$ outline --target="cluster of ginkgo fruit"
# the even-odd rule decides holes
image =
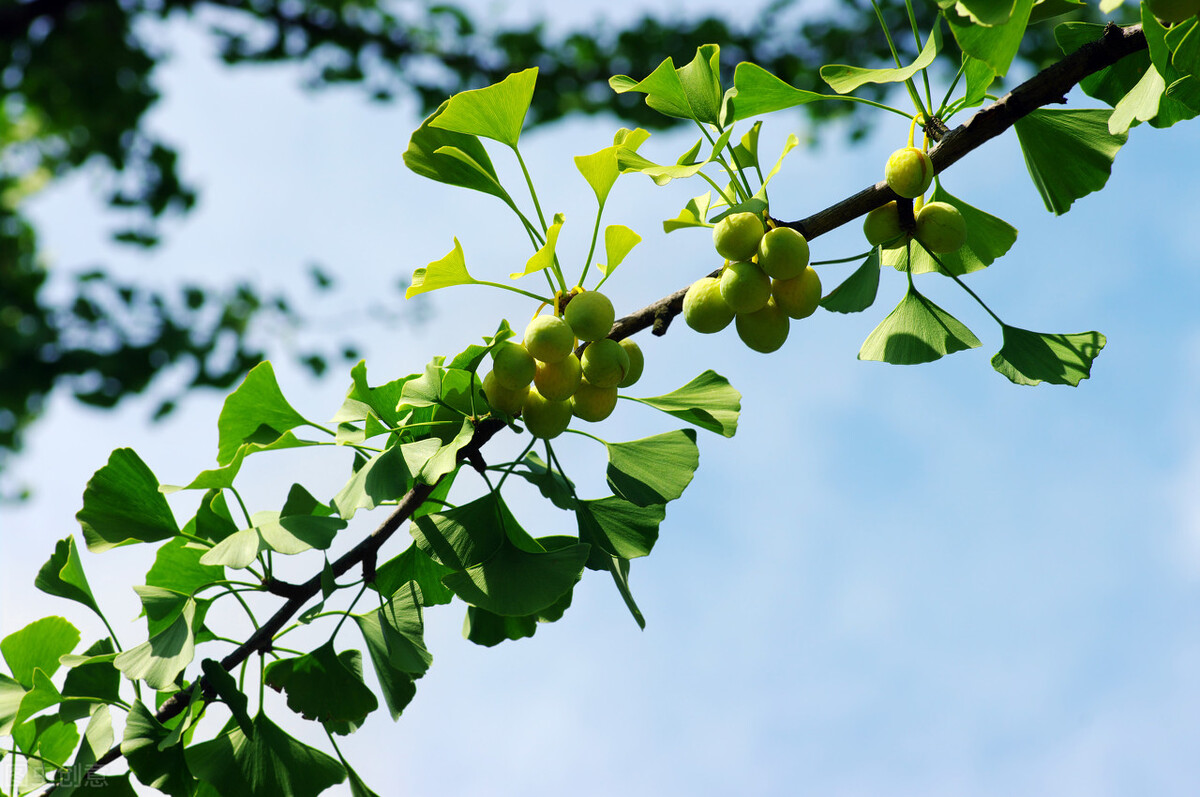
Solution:
[[[618,389],[633,385],[642,375],[644,358],[639,346],[629,338],[617,341],[609,337],[615,320],[615,310],[610,300],[600,292],[576,289],[560,303],[561,315],[536,315],[525,328],[523,342],[503,341],[492,349],[493,366],[482,382],[489,403],[496,409],[512,416],[521,416],[528,430],[536,437],[550,439],[565,431],[573,416],[592,423],[605,420],[615,408]],[[575,350],[581,340],[586,344],[578,356]]]
[[[885,179],[894,192],[905,199],[914,199],[915,223],[912,236],[927,250],[938,255],[956,251],[964,245],[967,234],[966,223],[959,210],[949,203],[937,201],[924,203],[921,198],[932,182],[934,167],[928,154],[917,147],[909,146],[893,152],[885,165]],[[886,244],[906,235],[896,200],[868,212],[864,221],[864,232],[871,246]]]
[[[788,336],[791,319],[803,319],[814,313],[821,299],[821,283],[815,271],[809,264],[809,245],[803,235],[790,227],[777,227],[767,230],[760,215],[750,212],[738,212],[725,217],[713,229],[713,240],[717,253],[726,260],[719,277],[704,277],[690,286],[684,297],[683,314],[688,326],[701,333],[717,333],[735,321],[738,334],[747,347],[766,354],[780,348]]]

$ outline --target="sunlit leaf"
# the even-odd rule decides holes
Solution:
[[[452,96],[444,105],[440,112],[431,119],[429,126],[468,135],[482,136],[515,147],[519,140],[525,117],[531,102],[538,71],[535,66],[525,70],[511,74],[500,82],[484,88],[461,92]]]
[[[303,656],[276,660],[267,666],[264,677],[268,687],[286,693],[288,707],[306,719],[320,722],[360,724],[378,705],[377,699],[363,681],[361,674],[361,654],[355,650],[345,651],[339,655],[329,641]]]
[[[665,60],[648,76],[639,82],[625,75],[614,76],[609,82],[611,88],[618,93],[633,91],[646,94],[646,105],[666,115],[677,118],[693,119],[702,123],[716,125],[720,124],[723,97],[719,80],[719,47],[713,43],[699,47],[693,60],[686,66],[676,69],[671,58]]]
[[[641,507],[620,498],[614,496],[602,499],[581,501],[576,511],[581,541],[597,546],[609,555],[630,559],[648,555],[657,539],[659,526],[664,519],[666,510],[664,504],[653,504]]]
[[[607,481],[614,494],[640,507],[656,504],[664,504],[679,497],[690,482],[699,463],[695,430],[683,429],[624,443],[606,443],[608,454]]]
[[[405,298],[447,287],[478,283],[466,270],[464,254],[460,243],[455,236],[453,249],[442,258],[414,271],[412,282],[405,294]]]
[[[1152,119],[1158,115],[1161,101],[1166,91],[1166,84],[1152,63],[1147,69],[1142,78],[1116,105],[1108,121],[1108,131],[1114,135],[1125,135],[1132,125]]]
[[[527,262],[524,271],[512,272],[509,276],[514,279],[540,271],[552,265],[554,260],[557,241],[565,219],[563,213],[557,213],[553,218],[551,226],[547,229],[545,242]]]
[[[935,23],[932,34],[926,42],[917,58],[909,65],[905,67],[871,69],[844,65],[825,65],[820,68],[820,76],[837,94],[847,94],[866,84],[881,84],[903,82],[931,64],[941,48],[942,40],[940,20]]]
[[[733,120],[741,120],[827,98],[826,95],[793,87],[756,64],[743,62],[737,65],[734,76],[734,84],[735,92],[732,98]]]
[[[57,542],[54,553],[38,572],[34,582],[36,588],[48,594],[78,602],[90,608],[99,615],[100,611],[92,593],[81,562],[73,537],[68,537]]]
[[[1003,347],[992,359],[992,365],[1000,373],[1016,384],[1033,385],[1043,382],[1053,384],[1077,386],[1080,381],[1089,377],[1092,363],[1106,344],[1106,337],[1096,331],[1070,334],[1050,334],[1033,332],[1004,325],[1003,330]]]
[[[417,174],[439,182],[479,191],[499,198],[511,207],[515,207],[513,200],[502,186],[487,152],[477,137],[434,127],[431,123],[446,111],[448,100],[422,122],[421,126],[413,133],[403,159],[406,166]]]
[[[842,313],[860,312],[873,305],[878,291],[880,268],[880,247],[876,246],[860,267],[822,299],[820,304],[826,310]]]
[[[212,740],[190,746],[185,753],[186,763],[192,774],[211,785],[220,795],[253,795],[257,797],[313,797],[345,779],[345,771],[337,760],[292,738],[260,712],[254,721],[252,734],[248,735],[236,725]]]
[[[873,330],[860,349],[858,359],[880,361],[896,364],[915,364],[933,361],[947,354],[980,346],[980,341],[959,321],[910,286],[905,296],[893,311]]]
[[[622,172],[639,172],[651,177],[659,185],[664,185],[672,180],[690,177],[699,172],[718,155],[727,143],[732,133],[732,127],[724,131],[716,141],[709,158],[688,165],[674,164],[658,164],[630,149],[619,149],[618,154],[618,162]]]
[[[145,642],[118,655],[113,664],[132,680],[144,680],[152,689],[165,690],[171,687],[177,677],[193,659],[196,610],[196,602],[189,599],[178,616],[168,627]]]
[[[711,201],[711,191],[691,199],[677,217],[663,221],[663,231],[667,233],[680,229],[694,227],[711,227],[715,225],[706,221]]]
[[[985,63],[999,76],[1005,76],[1024,36],[1035,0],[1016,0],[1008,20],[1004,23],[990,26],[967,24],[965,20],[949,18],[950,28],[960,48],[969,55]]]
[[[1016,121],[1015,127],[1028,169],[1048,209],[1060,215],[1066,212],[1075,200],[1103,187],[1110,174],[1113,160],[1126,139],[1126,135],[1112,135],[1108,129],[1109,112],[1105,110],[1053,110],[1039,109]]]
[[[730,438],[736,433],[741,395],[724,377],[711,370],[706,371],[676,390],[661,396],[646,398],[624,397],[658,409],[684,421]]]
[[[1002,25],[1008,21],[1013,10],[1013,0],[958,0],[957,8],[960,12],[964,12],[975,24],[987,26]]]
[[[598,264],[598,268],[606,275],[611,274],[620,264],[634,247],[642,240],[641,236],[628,227],[621,225],[610,225],[605,228],[604,238],[607,263]]]
[[[34,684],[34,670],[40,670],[47,676],[53,676],[60,666],[60,657],[70,653],[80,642],[80,632],[63,617],[52,616],[39,619],[12,633],[0,640],[0,650],[15,680],[26,689],[32,689]]]
[[[179,528],[164,497],[159,490],[159,482],[151,470],[132,449],[122,448],[113,451],[106,465],[99,469],[89,481],[83,495],[83,506],[75,516],[81,525],[88,550],[102,552],[118,546],[136,542],[153,542],[178,535]]]

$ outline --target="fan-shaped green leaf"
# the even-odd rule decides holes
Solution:
[[[1033,332],[1004,325],[1003,330],[1003,347],[992,359],[993,368],[1013,382],[1022,385],[1035,385],[1043,381],[1052,384],[1077,386],[1080,381],[1089,377],[1092,363],[1106,344],[1105,336],[1095,331],[1070,334],[1053,334]]]
[[[610,225],[605,228],[605,247],[608,263],[598,264],[598,268],[606,275],[611,274],[620,264],[634,247],[642,240],[641,236],[628,227],[621,225]]]
[[[963,52],[987,64],[998,76],[1005,76],[1024,36],[1035,0],[1016,0],[1008,19],[1005,23],[989,26],[963,23],[967,20],[949,18],[951,31]]]
[[[345,771],[337,760],[290,737],[260,712],[254,721],[253,733],[248,735],[235,725],[213,740],[193,745],[185,751],[187,767],[195,776],[211,785],[220,795],[253,795],[257,797],[313,797],[345,779]]]
[[[734,86],[735,92],[732,97],[733,122],[823,99],[828,99],[827,95],[795,88],[756,64],[743,62],[737,65],[734,76]]]
[[[513,272],[509,275],[513,280],[529,274],[538,272],[552,265],[554,261],[557,241],[565,219],[563,213],[557,213],[553,218],[551,226],[547,229],[545,242],[531,258],[527,261],[525,269],[521,271]]]
[[[859,268],[821,300],[821,306],[826,310],[842,313],[860,312],[873,305],[876,297],[879,283],[881,247],[876,246]]]
[[[959,321],[910,286],[907,293],[897,306],[872,332],[863,344],[858,356],[859,360],[874,360],[897,364],[915,364],[933,361],[947,354],[981,345],[978,339]]]
[[[648,398],[623,397],[658,409],[684,421],[729,438],[736,433],[741,395],[725,378],[711,370],[707,370],[680,388],[665,395]]]
[[[102,616],[89,586],[73,537],[69,537],[58,541],[51,557],[40,569],[35,579],[35,587],[48,594],[79,602]]]
[[[665,115],[715,125],[720,125],[723,96],[719,80],[719,46],[711,43],[699,47],[693,60],[686,66],[676,69],[671,58],[667,58],[648,76],[639,82],[623,75],[611,77],[609,84],[618,93],[633,91],[646,94],[646,105]]]
[[[164,497],[159,490],[159,482],[153,473],[131,448],[113,450],[106,465],[99,469],[88,482],[83,498],[83,506],[76,516],[81,525],[88,550],[101,552],[118,546],[136,542],[153,542],[178,535],[179,528]]]
[[[941,48],[942,40],[940,20],[934,26],[932,34],[916,59],[906,67],[872,69],[843,65],[825,65],[820,68],[821,77],[837,94],[846,94],[866,84],[879,84],[903,82],[931,64]]]
[[[34,685],[34,670],[40,670],[47,676],[53,676],[60,666],[60,657],[70,653],[80,642],[80,632],[63,617],[52,616],[39,619],[12,633],[0,640],[0,651],[16,681],[26,689],[32,689]]]
[[[513,147],[517,146],[525,118],[532,99],[538,71],[537,66],[510,75],[498,83],[479,89],[466,91],[453,95],[429,121],[431,127],[495,140]]]
[[[267,685],[286,694],[288,707],[306,719],[320,722],[360,724],[378,705],[377,699],[361,678],[361,655],[357,650],[346,651],[339,655],[330,640],[310,653],[298,657],[280,659],[267,666],[264,677]]]
[[[1124,134],[1114,135],[1108,131],[1109,112],[1104,110],[1051,110],[1039,109],[1018,120],[1015,127],[1028,169],[1048,209],[1060,215],[1068,211],[1074,201],[1103,187],[1109,177],[1113,159],[1128,137]]]
[[[476,280],[466,270],[464,254],[460,243],[455,236],[453,249],[442,258],[414,271],[412,282],[405,294],[406,299],[425,292],[458,285],[477,284]]]
[[[173,622],[168,627],[145,642],[118,655],[114,661],[114,666],[132,680],[143,680],[152,688],[165,691],[172,686],[176,678],[194,658],[194,640],[196,613],[196,602],[189,599]]]
[[[683,429],[624,443],[606,443],[608,454],[607,481],[614,494],[640,507],[666,503],[679,497],[690,482],[699,463],[695,430]]]
[[[641,507],[617,497],[613,496],[602,499],[581,501],[576,511],[581,541],[595,546],[610,555],[630,559],[648,555],[657,539],[659,526],[665,517],[665,505],[657,504]]]
[[[664,232],[668,233],[680,229],[694,227],[711,227],[715,225],[706,220],[711,200],[711,191],[691,199],[677,217],[663,221]]]

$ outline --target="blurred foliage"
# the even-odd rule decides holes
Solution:
[[[529,121],[542,124],[576,113],[611,113],[627,123],[656,128],[672,121],[648,109],[637,95],[611,93],[606,81],[613,74],[648,75],[669,54],[682,64],[704,42],[720,42],[727,64],[751,59],[798,87],[821,90],[817,69],[823,64],[885,65],[892,62],[885,39],[869,1],[841,0],[816,13],[784,0],[754,19],[644,16],[623,29],[599,20],[578,30],[555,32],[546,24],[500,31],[480,24],[472,11],[452,4],[371,0],[5,0],[0,6],[0,468],[55,387],[68,387],[81,402],[107,407],[143,390],[168,366],[189,361],[191,375],[180,390],[204,386],[227,388],[264,356],[245,333],[264,311],[297,320],[283,299],[264,299],[249,285],[221,288],[179,287],[173,294],[121,282],[98,269],[76,279],[67,298],[50,298],[36,232],[21,211],[25,198],[85,165],[102,176],[108,204],[128,223],[113,232],[114,239],[135,246],[154,246],[162,220],[184,214],[195,205],[196,193],[181,175],[179,153],[144,124],[147,112],[158,98],[153,71],[168,55],[149,40],[157,22],[178,20],[210,30],[225,64],[296,63],[310,88],[356,84],[377,102],[408,94],[429,113],[450,93],[495,82],[512,71],[536,65],[541,74]],[[1021,59],[1035,69],[1059,56],[1047,25],[1027,35]],[[857,103],[818,103],[805,106],[810,115],[845,115],[853,138],[864,135],[869,121]],[[324,354],[305,353],[298,358],[318,374],[325,368]],[[931,25],[936,3],[916,3],[921,27]],[[892,4],[885,17],[894,28],[905,25],[903,6]],[[159,414],[169,413],[175,398],[161,404]]]

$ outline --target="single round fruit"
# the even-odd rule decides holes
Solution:
[[[770,296],[770,279],[758,265],[752,262],[741,261],[728,264],[721,274],[720,281],[720,294],[731,309],[738,314],[755,312],[765,306]]]
[[[493,367],[492,371],[498,383],[512,392],[528,386],[534,378],[536,363],[533,357],[523,345],[510,341],[503,341],[492,349]]]
[[[536,437],[548,439],[556,437],[566,430],[572,416],[570,401],[552,401],[545,398],[534,388],[530,388],[523,407],[523,419],[529,432]]]
[[[605,388],[593,386],[585,380],[570,400],[573,415],[589,422],[599,422],[608,417],[614,410],[617,400],[617,386]]]
[[[630,338],[624,338],[619,342],[629,358],[629,368],[624,379],[620,381],[616,387],[625,388],[637,383],[644,370],[644,355],[638,344]]]
[[[1200,0],[1146,0],[1147,5],[1156,18],[1166,23],[1178,23],[1200,13]]]
[[[772,299],[766,306],[757,312],[746,314],[738,314],[735,321],[738,335],[749,348],[762,353],[770,353],[780,348],[788,336],[790,324],[788,317]]]
[[[789,280],[775,280],[772,284],[772,296],[774,302],[784,314],[793,319],[801,319],[812,315],[819,305],[822,295],[822,286],[818,275],[812,267],[808,267],[799,276]]]
[[[607,336],[611,330],[615,319],[615,310],[610,300],[604,294],[593,291],[576,294],[567,304],[563,316],[577,338],[582,341],[593,341]]]
[[[686,292],[683,303],[683,313],[685,321],[689,327],[698,332],[707,334],[721,331],[733,321],[734,313],[722,296],[720,290],[721,281],[717,278],[705,277],[692,284]]]
[[[894,192],[903,198],[917,198],[926,191],[931,183],[934,173],[932,161],[924,151],[915,147],[907,147],[894,151],[885,165],[885,179]]]
[[[770,277],[780,279],[789,279],[799,275],[808,265],[810,257],[809,244],[802,234],[792,228],[778,227],[767,232],[760,241],[758,249],[758,266]]]
[[[572,395],[580,384],[582,369],[579,359],[573,352],[566,357],[556,363],[539,363],[533,381],[537,390],[544,398],[554,401],[564,401]]]
[[[715,225],[713,232],[713,241],[718,254],[730,261],[748,260],[756,254],[759,243],[764,234],[764,228],[761,220],[756,214],[748,212],[739,212],[727,216]]]
[[[490,406],[499,411],[514,416],[521,412],[529,389],[527,385],[518,390],[512,390],[504,386],[498,379],[494,371],[487,373],[483,380],[483,389]]]
[[[575,343],[574,335],[569,325],[559,317],[548,316],[537,316],[529,322],[525,330],[524,341],[525,348],[537,360],[548,363],[560,361],[573,351]]]
[[[916,216],[916,238],[930,251],[941,254],[955,252],[964,245],[967,236],[966,223],[958,209],[946,202],[930,202],[923,206]]]
[[[629,358],[623,347],[609,337],[590,343],[584,348],[581,360],[583,376],[594,387],[615,387],[624,379],[630,368]]]
[[[865,217],[863,227],[866,238],[873,247],[895,239],[901,236],[903,232],[900,223],[897,202],[894,200],[869,212]]]

